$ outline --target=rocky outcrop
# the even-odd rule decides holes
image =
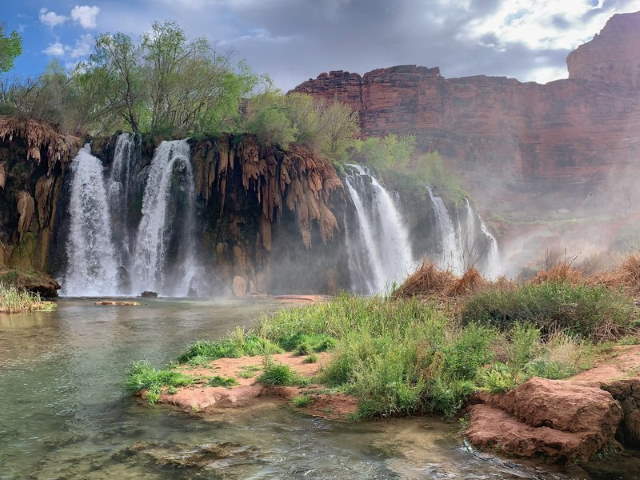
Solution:
[[[80,139],[59,133],[48,125],[31,120],[0,116],[0,242],[1,246],[0,267],[20,269],[24,272],[39,271],[49,271],[50,252],[57,219],[57,208],[65,178],[70,162],[80,146]],[[28,282],[24,285],[47,296],[53,296],[60,287],[52,279],[32,285]],[[33,276],[24,274],[25,279]]]
[[[192,160],[199,205],[198,219],[202,233],[200,242],[204,257],[210,259],[211,271],[216,272],[220,285],[214,290],[220,292],[220,286],[237,296],[260,293],[299,293],[334,292],[349,285],[339,220],[344,203],[342,183],[331,163],[303,148],[293,145],[286,150],[273,146],[259,145],[254,137],[246,135],[203,140],[192,144]]]
[[[8,269],[0,269],[0,282],[4,284],[10,285],[36,293],[46,298],[56,297],[61,286],[57,281],[47,274],[40,272],[26,272],[22,270]]]
[[[523,209],[572,206],[585,199],[585,191],[590,191],[605,180],[613,167],[632,164],[640,153],[640,96],[638,92],[638,74],[640,67],[640,12],[614,16],[598,37],[569,56],[570,78],[542,85],[503,77],[477,76],[447,79],[441,76],[439,69],[408,65],[378,69],[362,75],[340,71],[324,73],[299,85],[294,91],[307,93],[320,98],[345,102],[358,112],[363,134],[376,136],[391,133],[416,135],[422,149],[439,151],[464,178],[474,198],[495,210],[504,210],[506,199]],[[545,201],[551,192],[557,195]]]
[[[593,40],[579,47],[567,57],[567,62],[570,79],[606,83],[636,89],[640,88],[640,39],[638,14],[616,14],[609,20],[599,35],[595,36]]]
[[[495,449],[512,456],[527,457],[543,456],[557,461],[578,460],[589,460],[596,452],[609,446],[616,446],[616,440],[625,447],[637,448],[640,444],[640,379],[637,374],[640,363],[640,345],[614,347],[595,367],[564,380],[550,380],[533,378],[506,394],[479,394],[475,399],[476,403],[469,408],[470,424],[467,433],[469,440],[479,447]]]
[[[612,442],[623,416],[619,403],[607,392],[597,387],[580,386],[570,382],[533,378],[506,394],[483,396],[484,403],[471,406],[470,411],[470,426],[466,434],[472,443],[481,447],[493,448],[503,453],[523,457],[543,456],[559,461],[587,460]]]

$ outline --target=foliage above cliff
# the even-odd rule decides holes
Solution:
[[[250,99],[247,105],[243,130],[256,134],[259,140],[265,143],[274,143],[285,147],[292,143],[301,144],[333,160],[343,160],[348,149],[359,135],[358,116],[347,106],[341,103],[318,100],[307,95],[296,93],[284,95],[276,91],[268,91]]]
[[[452,202],[462,200],[466,195],[456,175],[448,168],[443,159],[437,151],[421,154],[416,150],[416,140],[414,136],[398,136],[394,134],[390,134],[383,137],[369,137],[365,139],[355,141],[351,153],[351,161],[367,164],[384,176],[387,181],[397,186],[411,184],[421,187],[428,185],[437,188],[440,194]]]
[[[117,128],[136,132],[180,136],[201,132],[214,133],[229,129],[237,118],[241,100],[260,82],[260,77],[254,74],[241,62],[234,64],[230,57],[218,54],[205,39],[187,41],[183,30],[173,22],[155,23],[152,29],[137,43],[123,33],[101,35],[97,38],[89,61],[82,63],[70,74],[54,63],[39,79],[16,84],[5,85],[2,101],[4,109],[31,118],[43,119],[60,125],[63,130],[75,132],[87,129],[92,133],[110,133]]]

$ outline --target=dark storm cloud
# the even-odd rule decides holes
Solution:
[[[402,64],[418,64],[431,67],[439,66],[444,76],[458,76],[482,74],[515,77],[524,80],[532,78],[536,69],[551,69],[562,73],[569,48],[546,47],[535,48],[521,39],[508,41],[500,37],[499,32],[484,31],[477,35],[468,34],[479,23],[497,13],[509,0],[230,0],[146,0],[146,13],[140,13],[139,5],[128,7],[133,13],[128,16],[121,11],[112,20],[117,29],[125,18],[136,18],[134,10],[147,21],[138,23],[145,26],[153,19],[173,19],[182,24],[190,35],[203,35],[217,43],[220,49],[233,51],[237,57],[246,59],[255,71],[269,74],[280,88],[287,89],[324,71],[343,69],[362,73],[376,68]],[[580,28],[582,20],[570,20],[564,15],[550,15],[546,22],[561,32]],[[525,16],[540,7],[532,0],[531,5],[525,2],[504,18],[502,23],[516,25]],[[590,11],[591,16],[614,11],[628,2],[621,0],[606,0],[601,6]],[[585,0],[588,9],[592,0]]]
[[[290,0],[282,0],[277,2],[264,2],[236,9],[236,13],[246,21],[259,25],[274,38],[283,38],[280,42],[267,42],[263,39],[250,37],[234,43],[238,51],[257,68],[271,73],[279,85],[288,88],[302,80],[327,70],[344,69],[361,73],[376,68],[400,64],[418,64],[428,66],[439,66],[445,76],[456,76],[482,74],[524,77],[532,67],[551,66],[562,66],[568,50],[532,50],[519,43],[503,45],[500,49],[496,48],[497,39],[471,40],[460,33],[470,22],[495,12],[501,2],[484,0],[473,1],[467,9],[462,2],[437,2],[421,0],[363,0],[327,2]]]

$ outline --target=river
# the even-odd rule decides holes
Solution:
[[[338,423],[303,416],[284,406],[270,406],[204,419],[159,406],[151,407],[139,403],[123,388],[125,368],[132,360],[147,359],[158,366],[172,360],[194,339],[220,337],[238,325],[250,326],[266,313],[282,307],[269,300],[248,301],[145,299],[139,307],[98,307],[89,299],[61,299],[55,312],[0,316],[0,479],[220,479],[451,479],[568,478],[537,466],[524,466],[476,452],[466,446],[459,436],[459,424],[431,418],[382,420],[356,423]],[[212,450],[232,451],[227,457],[195,467],[186,466],[182,461]]]

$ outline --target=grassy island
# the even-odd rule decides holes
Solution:
[[[176,370],[181,365],[199,366],[221,358],[263,356],[263,371],[256,381],[268,385],[298,385],[311,382],[322,386],[326,391],[350,395],[358,400],[358,418],[434,413],[451,416],[458,412],[472,394],[479,392],[505,392],[533,377],[561,379],[590,368],[597,357],[616,343],[637,343],[637,315],[634,303],[620,276],[614,286],[610,278],[576,278],[570,270],[547,272],[530,281],[518,284],[504,280],[494,283],[487,282],[472,270],[459,279],[425,264],[391,296],[364,298],[345,294],[327,302],[281,311],[262,320],[259,325],[248,331],[239,329],[221,340],[195,342],[168,370],[157,370],[146,364],[133,366],[129,376],[129,385],[134,390],[149,389],[152,402],[161,392],[195,381]],[[313,378],[301,378],[286,366],[270,360],[269,356],[290,351],[314,363],[319,353],[329,359]]]

